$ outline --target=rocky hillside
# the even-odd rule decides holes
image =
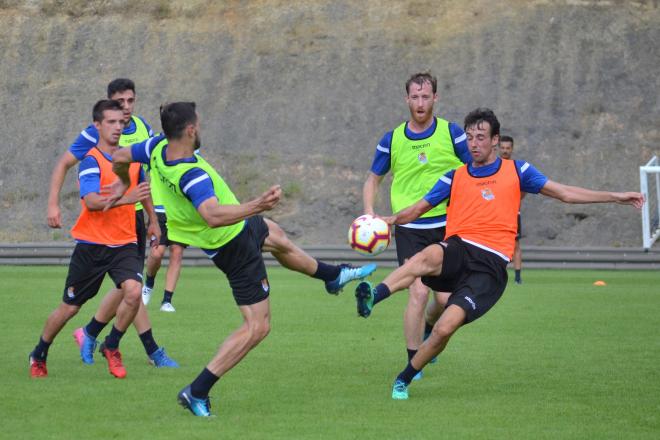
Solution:
[[[350,220],[361,213],[361,188],[378,139],[407,117],[403,83],[413,71],[431,70],[439,79],[438,115],[462,123],[463,116],[478,105],[494,108],[503,125],[503,132],[515,137],[517,157],[527,159],[554,180],[589,187],[638,190],[638,167],[660,152],[660,115],[658,97],[660,86],[660,14],[657,0],[502,0],[318,1],[292,2],[280,0],[225,1],[197,0],[174,2],[159,0],[0,1],[0,102],[4,116],[0,171],[0,241],[68,240],[68,230],[49,230],[45,225],[49,174],[58,157],[91,119],[91,105],[103,96],[107,82],[118,76],[134,78],[138,87],[138,111],[158,129],[157,110],[162,101],[196,100],[203,120],[203,151],[244,201],[276,182],[284,187],[287,199],[272,215],[301,243],[342,243]],[[523,209],[525,243],[546,245],[641,246],[641,215],[630,207],[565,205],[537,196],[526,197]],[[61,196],[67,228],[78,214],[76,179],[71,172]],[[385,190],[381,211],[387,211]]]

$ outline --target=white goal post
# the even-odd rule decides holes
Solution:
[[[645,165],[640,167],[640,191],[645,197],[646,201],[642,209],[642,220],[643,248],[646,250],[650,249],[653,244],[660,236],[660,161],[657,156],[655,156]]]

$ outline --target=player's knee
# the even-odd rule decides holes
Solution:
[[[267,337],[270,332],[270,324],[269,320],[262,320],[252,324],[250,327],[250,336],[252,345],[256,345],[260,342]]]
[[[150,250],[150,257],[158,261],[162,260],[165,250],[165,246],[160,246],[160,245]]]
[[[429,342],[435,345],[441,346],[445,344],[457,329],[452,326],[445,323],[439,322],[434,325],[430,338],[429,336]]]
[[[128,305],[132,307],[134,306],[137,307],[141,301],[141,284],[134,280],[126,280],[122,285],[123,295],[123,299],[126,303]]]

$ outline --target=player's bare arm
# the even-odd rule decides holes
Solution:
[[[65,151],[61,156],[54,168],[51,177],[48,201],[47,214],[47,223],[50,228],[62,228],[61,217],[61,211],[59,205],[59,196],[67,173],[69,169],[79,162],[71,152]]]
[[[275,185],[258,197],[248,202],[237,205],[220,205],[215,197],[211,197],[200,204],[198,208],[199,213],[209,226],[214,227],[226,226],[234,224],[246,218],[274,208],[279,201],[282,195],[282,191],[279,185]]]
[[[363,187],[363,205],[365,214],[375,215],[374,206],[379,186],[382,181],[384,176],[379,176],[370,171],[366,180]]]
[[[566,185],[550,180],[549,179],[539,193],[559,200],[566,203],[576,204],[589,203],[615,203],[631,205],[638,209],[642,207],[644,202],[644,198],[643,194],[635,192],[620,192],[598,191],[588,189],[580,187]]]
[[[143,201],[150,196],[150,187],[148,182],[142,182],[130,191],[123,195],[112,204],[112,206],[108,207],[108,198],[104,195],[103,191],[100,193],[88,193],[83,199],[87,207],[91,211],[98,211],[105,210],[119,206],[130,204],[134,204]]]
[[[141,201],[144,209],[147,214],[148,218],[147,236],[151,247],[153,248],[158,246],[160,241],[161,234],[161,230],[158,221],[157,215],[154,208],[153,201],[150,194]]]
[[[130,164],[133,160],[131,150],[130,148],[119,148],[112,154],[113,162],[113,171],[119,178],[111,184],[101,188],[101,194],[104,198],[105,202],[105,210],[112,208],[122,197],[130,185],[130,181],[129,170]]]
[[[394,215],[387,217],[382,217],[389,225],[396,224],[406,224],[411,222],[422,216],[422,215],[430,210],[433,206],[429,202],[424,199],[422,199],[414,204],[400,211]]]

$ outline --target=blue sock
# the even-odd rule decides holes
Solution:
[[[406,385],[410,384],[413,378],[420,370],[415,369],[411,364],[409,361],[405,369],[397,376],[397,380],[399,380],[403,381]]]
[[[93,317],[84,329],[86,334],[90,337],[96,339],[100,333],[105,327],[108,324],[98,321]]]
[[[391,294],[390,290],[388,286],[382,283],[379,283],[375,288],[374,297],[374,301],[373,303],[374,305],[383,300],[389,297]]]
[[[173,291],[164,290],[164,294],[163,298],[162,303],[171,303],[172,301]]]
[[[191,384],[191,393],[193,397],[200,399],[205,399],[209,395],[210,390],[213,386],[219,379],[219,377],[215,375],[206,368],[205,368]]]
[[[330,265],[319,260],[317,260],[317,264],[318,263],[316,272],[312,276],[313,278],[320,279],[324,281],[334,281],[339,275],[341,270],[340,266]]]
[[[35,347],[31,355],[35,360],[45,361],[47,357],[49,348],[52,342],[46,342],[41,336],[39,342]]]
[[[432,330],[434,326],[430,324],[427,322],[425,322],[424,336],[423,338],[424,340],[428,339],[428,338],[432,332]]]
[[[104,344],[106,348],[112,350],[116,350],[122,337],[125,333],[120,331],[113,325],[110,333],[105,339]]]
[[[148,356],[150,356],[159,349],[158,345],[155,341],[152,334],[152,330],[150,329],[139,335],[141,341]]]
[[[515,281],[521,281],[521,270],[515,270]]]
[[[417,352],[419,350],[413,349],[411,349],[407,348],[408,361],[410,362],[410,361],[414,356]]]
[[[146,287],[151,288],[153,288],[155,284],[155,277],[157,276],[151,276],[147,274],[145,283]]]

